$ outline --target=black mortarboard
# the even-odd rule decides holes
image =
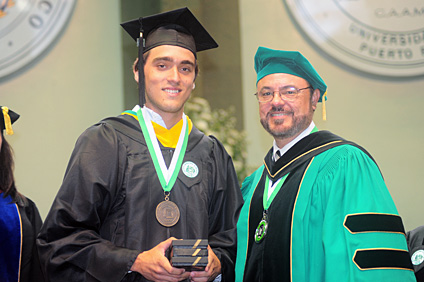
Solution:
[[[196,52],[218,47],[218,45],[205,29],[190,11],[187,7],[174,10],[121,23],[121,25],[125,30],[137,43],[139,48],[138,57],[139,86],[140,106],[144,106],[145,100],[144,94],[145,88],[143,62],[143,53],[149,50],[162,45],[172,45],[182,47],[191,51],[197,59]]]
[[[0,118],[1,130],[3,133],[3,130],[6,130],[6,134],[9,135],[13,135],[13,133],[12,124],[21,116],[4,106],[0,106],[1,110]]]

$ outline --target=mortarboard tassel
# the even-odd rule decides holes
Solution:
[[[325,103],[327,92],[328,91],[326,91],[323,96],[322,99],[322,116],[324,121],[326,121],[326,107]]]
[[[4,117],[4,120],[6,132],[7,135],[13,135],[14,133],[12,127],[12,125],[10,117],[8,113],[9,111],[8,107],[3,106],[2,109],[2,113]]]

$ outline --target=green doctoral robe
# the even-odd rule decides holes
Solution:
[[[402,222],[377,165],[370,155],[363,149],[356,145],[328,132],[320,131],[309,135],[298,142],[275,163],[272,159],[272,148],[264,159],[265,164],[243,182],[242,191],[245,202],[237,224],[238,246],[236,265],[236,281],[292,281],[297,282],[328,281],[415,281],[409,256]],[[256,243],[254,238],[255,230],[262,218],[263,210],[263,194],[266,174],[274,182],[288,173],[287,178],[268,209],[268,230],[262,241]]]

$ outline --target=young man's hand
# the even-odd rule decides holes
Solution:
[[[191,281],[198,282],[202,282],[213,281],[221,272],[221,265],[220,261],[211,248],[208,245],[208,264],[205,269],[205,271],[194,271],[190,273],[190,277]]]
[[[134,263],[131,268],[131,271],[135,271],[143,275],[146,279],[154,281],[160,281],[175,282],[183,280],[189,278],[190,273],[185,271],[184,269],[176,268],[172,267],[169,261],[165,255],[166,250],[171,246],[173,240],[177,239],[172,237],[162,242],[153,248],[147,251],[140,253],[137,257]]]

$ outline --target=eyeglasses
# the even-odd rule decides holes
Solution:
[[[279,95],[282,100],[287,101],[293,101],[297,98],[300,93],[301,90],[312,88],[311,86],[304,88],[299,89],[292,86],[285,86],[276,91],[272,91],[268,89],[264,89],[254,94],[257,98],[259,102],[264,103],[272,101],[274,97],[274,92],[279,92]]]

